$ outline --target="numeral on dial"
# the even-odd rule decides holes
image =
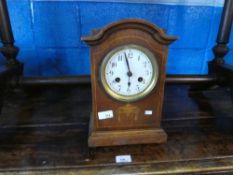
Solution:
[[[113,68],[117,67],[117,63],[115,62],[112,63],[112,68]]]
[[[123,59],[123,56],[121,55],[118,56],[118,60],[120,63]]]

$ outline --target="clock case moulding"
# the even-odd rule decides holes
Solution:
[[[99,30],[95,29],[92,32],[92,36],[88,36],[82,37],[82,40],[86,42],[90,47],[91,57],[91,73],[92,95],[92,110],[89,129],[88,147],[108,146],[134,144],[161,143],[166,142],[167,138],[167,134],[161,127],[161,119],[164,91],[164,86],[166,74],[166,68],[168,49],[168,45],[175,41],[178,37],[171,36],[167,36],[163,30],[155,25],[141,19],[125,19],[115,22],[114,22]],[[125,45],[129,45],[131,44],[138,45],[149,50],[154,54],[159,67],[159,75],[157,83],[154,89],[145,97],[139,100],[131,102],[125,102],[119,101],[110,97],[103,88],[101,84],[99,73],[102,61],[109,52],[115,48]],[[114,115],[113,118],[102,120],[98,120],[98,112],[112,110]],[[144,115],[146,110],[152,110],[152,115],[148,116]]]

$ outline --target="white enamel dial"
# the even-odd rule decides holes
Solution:
[[[101,69],[101,78],[104,88],[110,96],[122,101],[134,101],[139,99],[143,97],[149,93],[153,89],[156,84],[158,77],[158,65],[154,56],[149,50],[143,47],[136,45],[126,45],[128,46],[123,46],[112,50],[104,59]]]

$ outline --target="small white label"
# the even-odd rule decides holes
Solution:
[[[116,164],[117,163],[128,163],[132,162],[132,160],[131,155],[119,155],[115,157]]]
[[[152,110],[145,110],[144,114],[147,115],[152,115],[153,111],[152,113]]]
[[[99,120],[110,119],[108,118],[113,118],[113,111],[111,110],[107,110],[109,111],[104,111],[98,112],[98,116]]]

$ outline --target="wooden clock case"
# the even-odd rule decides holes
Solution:
[[[133,144],[162,143],[166,141],[167,135],[160,125],[164,92],[164,87],[166,72],[166,66],[168,50],[168,45],[177,39],[176,38],[167,36],[163,30],[156,26],[142,19],[125,19],[114,23],[113,23],[99,30],[93,30],[93,35],[81,38],[90,46],[91,58],[91,72],[92,94],[92,111],[90,123],[88,143],[89,147],[107,146]],[[159,77],[155,88],[146,96],[138,101],[130,102],[123,102],[112,98],[104,90],[100,81],[100,67],[104,57],[113,49],[120,46],[129,44],[138,45],[148,49],[154,54],[159,67]],[[113,117],[105,120],[98,120],[98,112],[111,110],[112,109],[113,113]],[[152,111],[152,115],[145,115],[145,111]]]

